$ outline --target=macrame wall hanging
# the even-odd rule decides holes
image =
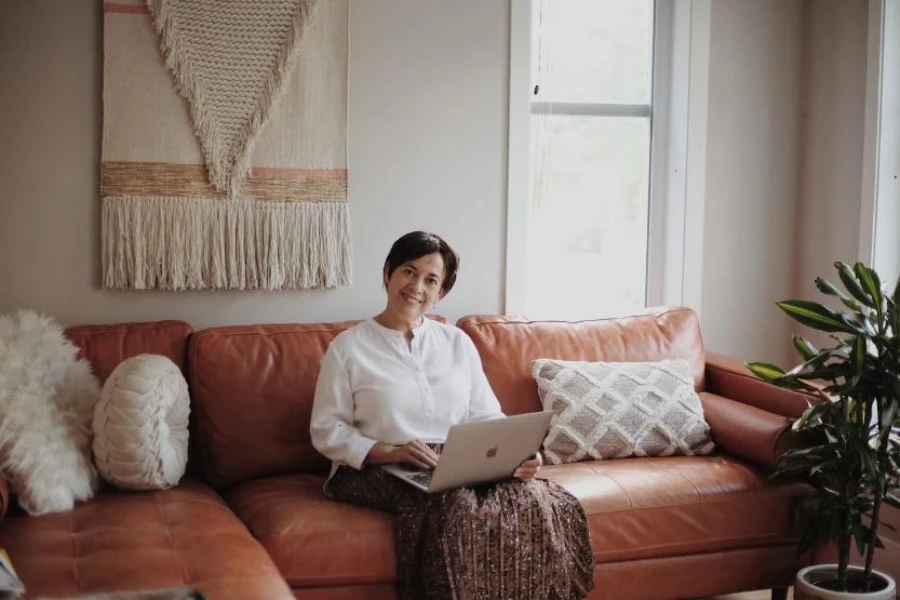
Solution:
[[[350,227],[347,200],[347,116],[348,0],[123,0],[105,3],[104,102],[101,179],[103,287],[110,289],[263,289],[330,288],[350,284]]]

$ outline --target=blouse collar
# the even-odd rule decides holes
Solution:
[[[380,323],[373,317],[368,320],[379,330],[388,336],[402,339],[404,335],[404,332],[387,327]],[[429,320],[425,315],[420,317],[420,323],[413,327],[412,330],[414,339],[417,338],[424,332]]]

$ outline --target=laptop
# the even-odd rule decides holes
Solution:
[[[451,426],[436,468],[432,470],[423,470],[408,465],[392,464],[382,465],[383,469],[425,492],[433,493],[464,486],[496,481],[509,478],[520,464],[537,453],[546,435],[553,414],[552,410]]]

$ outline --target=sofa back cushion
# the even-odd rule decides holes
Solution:
[[[191,325],[182,321],[168,320],[166,321],[123,323],[110,325],[89,325],[77,326],[66,329],[66,336],[80,349],[80,355],[90,362],[95,373],[103,383],[120,363],[126,359],[141,354],[158,354],[169,358],[186,374],[186,364],[187,342],[192,330]]]
[[[291,324],[221,327],[203,330],[193,335],[189,350],[189,372],[195,423],[193,433],[199,438],[199,453],[204,477],[210,484],[221,487],[249,479],[280,473],[313,472],[327,469],[329,463],[312,446],[309,435],[310,417],[316,382],[322,359],[330,342],[340,333],[357,322],[313,324]]]
[[[704,351],[697,316],[692,310],[685,308],[656,308],[635,316],[575,322],[549,321],[530,321],[520,317],[502,316],[470,316],[460,319],[457,325],[471,337],[480,355],[485,373],[504,411],[509,415],[542,410],[536,383],[532,376],[532,361],[541,358],[575,361],[658,361],[668,359],[686,359],[690,365],[696,391],[702,390],[705,367]]]
[[[164,321],[132,322],[114,324],[73,326],[65,330],[66,335],[79,349],[80,356],[88,360],[103,385],[116,367],[126,359],[142,354],[155,354],[164,356],[173,361],[187,378],[187,356],[188,340],[194,330],[189,323],[178,320],[162,320]],[[196,473],[195,461],[195,439],[189,438],[189,454],[186,472],[192,475]]]

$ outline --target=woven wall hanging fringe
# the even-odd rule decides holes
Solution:
[[[105,4],[104,98],[103,160],[101,169],[103,286],[110,289],[282,289],[336,287],[350,284],[350,227],[347,200],[347,0],[145,0],[122,0]]]

